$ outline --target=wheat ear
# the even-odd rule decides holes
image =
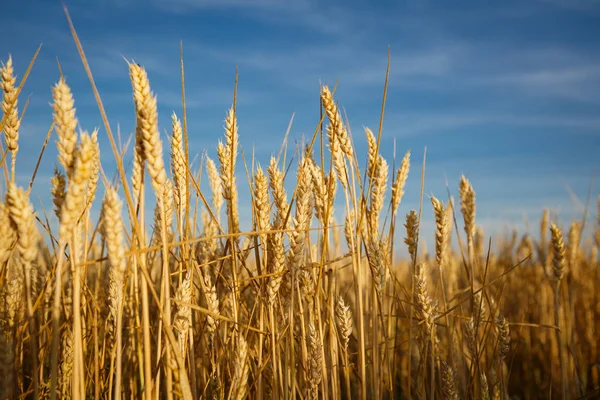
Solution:
[[[6,118],[4,129],[5,139],[7,147],[11,152],[12,158],[12,164],[11,169],[13,182],[15,178],[16,156],[19,147],[18,145],[20,122],[18,111],[18,88],[15,87],[16,79],[12,62],[12,58],[10,55],[6,64],[3,63],[0,72],[1,80],[0,85],[4,92],[4,94],[1,106]]]
[[[58,138],[57,144],[59,161],[64,168],[66,172],[70,177],[75,160],[75,155],[77,144],[77,137],[75,130],[78,122],[75,115],[74,100],[70,88],[62,77],[57,84],[52,89],[53,101],[53,105],[55,128]]]
[[[174,192],[175,196],[176,204],[179,216],[179,223],[183,225],[183,219],[185,215],[185,209],[187,202],[187,185],[186,181],[187,167],[185,161],[185,156],[183,146],[183,139],[181,123],[174,112],[172,115],[171,158],[171,162],[174,178],[175,188]]]
[[[409,150],[405,155],[402,160],[401,165],[396,174],[396,178],[392,186],[392,210],[395,215],[401,202],[402,198],[404,194],[404,188],[408,175],[410,167],[410,156],[411,154]]]

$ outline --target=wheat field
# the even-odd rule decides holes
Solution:
[[[74,100],[68,82],[58,73],[48,111],[53,120],[39,158],[42,165],[55,161],[41,160],[45,146],[58,146],[58,165],[50,182],[38,182],[33,174],[28,187],[14,183],[19,163],[19,130],[26,104],[19,96],[36,56],[18,84],[10,57],[3,60],[1,72],[2,120],[0,227],[0,398],[217,399],[271,398],[292,399],[491,399],[600,398],[600,271],[597,252],[600,245],[600,197],[595,211],[589,204],[580,220],[562,221],[541,208],[539,231],[490,237],[476,223],[476,189],[465,176],[456,177],[459,199],[442,192],[430,197],[421,192],[421,206],[415,211],[401,207],[408,173],[419,179],[426,165],[411,165],[409,151],[400,160],[387,160],[379,153],[381,129],[363,129],[369,147],[365,155],[356,151],[348,125],[335,98],[335,87],[320,86],[321,115],[315,115],[315,132],[296,148],[289,148],[284,138],[269,160],[246,159],[239,146],[235,91],[232,108],[224,111],[224,132],[216,147],[217,160],[203,154],[200,168],[191,169],[191,159],[204,149],[189,148],[184,94],[181,115],[172,114],[169,138],[159,135],[157,100],[144,67],[128,60],[132,95],[131,114],[137,123],[129,145],[120,143],[114,135],[80,43],[69,18],[73,34],[104,121],[104,130],[80,130]],[[33,185],[49,185],[53,213],[34,211],[30,192]],[[98,135],[106,135],[116,166],[114,172],[102,169]],[[240,214],[238,186],[244,176],[251,191],[251,215]],[[420,238],[422,210],[435,215],[435,238]],[[436,244],[430,254],[419,245],[426,239]],[[406,246],[408,257],[403,259],[394,254],[398,246]],[[587,215],[597,212],[594,225],[586,229]],[[339,222],[334,219],[334,205],[345,218]],[[203,179],[209,183],[210,193],[199,188]]]

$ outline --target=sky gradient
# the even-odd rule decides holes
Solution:
[[[490,234],[530,223],[534,235],[543,207],[549,207],[564,226],[573,218],[581,216],[592,177],[598,173],[600,142],[600,2],[595,0],[483,1],[411,1],[223,0],[71,0],[66,2],[87,56],[113,130],[119,128],[124,142],[134,128],[134,111],[126,58],[146,67],[154,93],[158,96],[159,122],[165,150],[172,111],[181,116],[179,44],[183,40],[185,65],[190,157],[207,152],[215,160],[217,141],[223,137],[223,119],[232,102],[236,65],[239,69],[237,112],[241,145],[249,160],[253,151],[257,160],[265,167],[271,154],[277,153],[292,114],[294,119],[290,134],[290,148],[314,131],[319,121],[319,83],[333,86],[339,81],[336,99],[346,112],[361,165],[366,162],[365,126],[378,130],[388,47],[391,51],[390,78],[381,150],[392,166],[395,146],[397,163],[408,149],[412,151],[412,166],[399,216],[401,225],[404,214],[419,205],[422,155],[427,148],[425,193],[446,200],[446,178],[455,197],[461,173],[470,178],[477,195],[477,222]],[[74,93],[80,127],[90,132],[98,126],[103,166],[108,175],[114,173],[115,163],[98,109],[59,0],[20,0],[3,6],[0,22],[6,33],[0,45],[0,61],[11,55],[20,79],[37,47],[43,42],[42,50],[21,95],[20,110],[28,95],[31,99],[22,124],[17,168],[19,184],[26,186],[52,120],[51,87],[59,78],[57,58]],[[48,189],[56,154],[54,133],[31,196],[36,206],[51,208]],[[432,243],[432,211],[426,198],[423,235]],[[249,211],[247,184],[241,183],[242,218]],[[591,222],[595,216],[595,198],[600,192],[594,184]],[[243,169],[237,180],[246,181]],[[124,161],[130,164],[131,150]]]

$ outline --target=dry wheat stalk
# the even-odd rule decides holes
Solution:
[[[446,255],[448,242],[448,237],[449,233],[448,228],[447,213],[443,203],[433,196],[432,195],[431,200],[433,206],[436,225],[436,261],[439,267],[444,266],[444,256]]]
[[[504,398],[502,393],[501,386],[494,369],[491,369],[490,372],[492,383],[492,400],[503,400]]]
[[[321,342],[320,342],[317,330],[313,322],[311,321],[308,326],[308,340],[309,355],[308,359],[309,363],[308,368],[308,385],[305,398],[317,400],[319,391],[318,388],[322,378],[322,359]]]
[[[57,84],[52,89],[54,103],[53,104],[55,128],[57,133],[58,139],[57,144],[59,161],[64,168],[68,176],[70,176],[75,160],[75,156],[77,144],[77,137],[75,130],[78,122],[75,115],[74,100],[70,88],[62,77]]]
[[[35,261],[37,260],[37,255],[40,237],[36,224],[33,207],[29,201],[29,197],[26,191],[18,187],[13,183],[9,181],[6,199],[6,204],[14,227],[17,233],[17,240],[16,247],[19,257],[19,263],[25,272],[25,277],[27,284],[31,285],[31,270]]]
[[[173,211],[173,185],[168,178],[162,188],[162,203],[160,199],[158,199],[155,209],[154,222],[154,235],[153,240],[154,244],[162,246],[163,242],[162,224],[163,214],[161,210],[161,205],[164,204],[164,210],[166,230],[165,235],[167,243],[171,243],[173,235],[172,231]]]
[[[171,158],[172,170],[174,177],[175,188],[174,193],[176,206],[180,216],[180,222],[185,214],[185,210],[187,199],[187,185],[186,181],[187,171],[183,146],[183,139],[181,123],[174,112],[172,116],[171,154]]]
[[[235,353],[234,368],[234,373],[232,378],[231,391],[231,398],[238,400],[244,399],[247,393],[248,387],[247,383],[249,370],[248,357],[248,345],[241,333],[237,335],[238,345]]]
[[[85,191],[89,181],[94,171],[94,163],[95,149],[94,144],[90,136],[85,132],[81,134],[81,143],[76,155],[71,179],[69,183],[61,210],[59,231],[61,240],[65,243],[69,240],[79,218],[84,211],[85,199]]]
[[[270,224],[270,208],[267,179],[261,167],[259,166],[256,171],[254,179],[254,185],[253,192],[255,207],[257,231],[261,232],[260,236],[263,246],[266,246],[267,240],[267,231],[271,229]]]
[[[81,261],[80,255],[83,248],[80,234],[80,230],[76,229],[80,218],[86,210],[85,203],[86,189],[93,172],[95,147],[91,138],[87,133],[81,133],[81,143],[76,155],[69,183],[60,215],[59,230],[60,248],[63,252],[67,243],[71,242],[71,255],[73,278],[73,289],[72,293],[74,313],[73,319],[74,357],[74,369],[72,391],[76,397],[82,395],[83,388],[81,384],[83,368],[83,352],[81,316],[81,300],[82,300],[80,271],[76,263]],[[57,360],[57,350],[59,329],[58,325],[60,316],[61,294],[62,286],[61,282],[63,258],[61,253],[56,270],[55,294],[53,308],[53,322],[54,328],[52,369],[56,372]],[[79,227],[83,229],[83,224]]]
[[[484,296],[482,295],[482,291],[474,294],[474,309],[473,314],[476,318],[476,323],[478,328],[487,321],[488,317],[488,309],[486,305]]]
[[[560,328],[555,331],[557,344],[559,353],[561,378],[562,399],[567,399],[567,381],[566,362],[565,358],[563,340],[560,329],[562,325],[561,316],[561,307],[560,296],[561,282],[564,275],[566,260],[566,251],[561,230],[552,222],[550,227],[551,235],[551,242],[553,254],[553,268],[555,284],[554,287],[554,317],[555,325]]]
[[[448,363],[443,360],[440,360],[441,386],[443,398],[445,400],[459,400],[460,398],[457,387],[455,374],[453,369]]]
[[[127,266],[123,234],[124,228],[121,215],[122,203],[115,188],[107,186],[102,207],[102,225],[101,230],[105,239],[110,266],[109,273],[109,313],[110,323],[108,327],[109,340],[116,336],[114,343],[115,349],[116,376],[114,389],[115,397],[121,397],[122,351],[122,334],[123,306],[125,283],[125,277]]]
[[[560,229],[552,222],[550,229],[551,233],[551,240],[553,253],[553,257],[554,277],[557,281],[561,280],[564,274],[566,255],[566,251],[562,233]]]
[[[352,235],[354,234],[355,224],[355,214],[354,210],[350,210],[347,214],[346,212],[344,227],[344,236],[348,250],[350,253],[354,251],[353,246]]]
[[[16,395],[12,391],[18,381],[18,375],[23,362],[19,356],[18,340],[19,334],[17,328],[23,320],[25,310],[27,312],[28,332],[31,336],[29,350],[35,352],[35,344],[31,341],[35,332],[33,303],[35,299],[32,290],[32,284],[40,237],[34,217],[34,212],[26,191],[16,186],[12,181],[7,181],[6,207],[10,220],[5,222],[16,231],[16,254],[11,263],[7,264],[6,282],[2,289],[4,311],[0,315],[0,345],[0,349],[3,353],[7,367],[0,381],[6,388],[8,397]],[[8,239],[13,239],[15,235],[10,233]],[[24,298],[26,306],[22,306]],[[34,366],[38,365],[34,361]]]
[[[310,222],[309,218],[310,212],[310,200],[312,193],[311,189],[312,182],[308,164],[301,160],[297,175],[298,184],[297,189],[296,214],[292,219],[294,227],[294,231],[290,232],[290,247],[291,253],[289,261],[290,268],[293,273],[303,266],[303,258],[305,246],[305,230],[310,227]]]
[[[349,184],[347,170],[346,166],[346,162],[343,156],[343,152],[339,144],[339,140],[338,136],[334,135],[330,135],[330,142],[329,147],[335,170],[336,170],[337,176],[340,182],[345,189],[349,189]]]
[[[480,374],[480,399],[483,400],[490,400],[490,396],[488,383],[487,378],[485,372],[482,371]]]
[[[219,302],[216,291],[216,288],[212,282],[209,274],[205,272],[203,276],[204,282],[203,286],[208,309],[211,313],[215,315],[219,315]],[[207,331],[209,334],[213,334],[217,327],[218,320],[208,313],[206,316],[207,326]]]
[[[13,244],[17,237],[17,234],[11,222],[9,210],[7,206],[2,202],[0,202],[0,267],[1,269],[10,257],[11,251]]]
[[[192,312],[189,305],[192,301],[191,274],[188,272],[176,292],[175,299],[178,300],[177,305],[177,311],[174,317],[173,323],[174,327],[178,334],[178,342],[181,354],[185,356],[187,347],[189,330],[191,322]]]
[[[65,198],[66,194],[66,190],[67,184],[65,175],[57,168],[55,168],[53,177],[51,178],[51,182],[52,186],[51,189],[51,193],[53,197],[53,202],[55,206],[55,214],[60,220],[60,215],[61,211]]]
[[[327,86],[323,86],[321,92],[321,99],[330,123],[327,127],[330,151],[334,166],[341,184],[344,188],[348,189],[348,178],[344,154],[349,160],[353,160],[353,149],[345,127],[343,123],[341,115],[329,89]]]
[[[14,339],[14,334],[13,330],[15,327],[22,319],[24,309],[22,306],[22,301],[24,289],[24,281],[23,270],[15,263],[9,263],[6,273],[6,283],[2,289],[4,293],[3,294],[4,309],[2,321],[4,328],[10,330],[6,334],[7,337]]]
[[[141,194],[143,183],[144,172],[145,162],[145,158],[142,138],[139,132],[136,135],[136,142],[134,147],[134,151],[132,173],[132,192],[136,201]],[[139,131],[139,127],[135,129]]]
[[[91,136],[92,143],[93,149],[92,170],[87,189],[86,200],[87,207],[90,207],[93,202],[95,198],[99,176],[100,168],[100,152],[98,140],[98,131],[94,130]]]
[[[330,123],[330,129],[328,126],[328,132],[330,136],[330,141],[334,142],[331,136],[335,136],[339,142],[342,151],[349,160],[352,160],[354,153],[352,145],[338,108],[334,101],[333,96],[327,85],[323,85],[321,93],[321,99]]]
[[[163,192],[163,186],[167,179],[163,158],[163,151],[158,128],[158,118],[156,98],[151,91],[149,81],[145,69],[136,63],[130,63],[129,68],[137,119],[137,130],[136,135],[142,139],[144,159],[148,161],[148,169],[157,199],[161,199]]]
[[[315,216],[319,221],[324,222],[326,217],[326,208],[329,204],[328,195],[328,189],[320,167],[316,164],[312,158],[308,158],[307,161],[309,165],[314,191],[313,200],[314,198]]]
[[[199,243],[197,249],[199,258],[201,264],[204,264],[210,261],[215,257],[219,251],[219,241],[216,239],[209,239],[203,241]],[[206,210],[202,210],[201,215],[204,230],[203,237],[210,238],[218,235],[218,227],[216,222],[211,218]]]
[[[274,274],[269,277],[267,288],[267,292],[269,303],[273,305],[283,279],[283,274],[285,266],[284,239],[282,231],[269,234],[268,239],[268,246],[269,252],[268,259],[269,273]]]
[[[337,185],[335,175],[331,173],[325,176],[324,184],[327,189],[326,196],[324,200],[323,221],[324,224],[328,225],[330,221],[333,221],[334,217],[334,206],[336,195]]]
[[[110,299],[109,313],[112,324],[110,325],[111,329],[116,328],[118,310],[122,303],[123,299],[123,281],[126,270],[126,263],[125,248],[123,242],[123,225],[121,212],[122,204],[118,197],[117,191],[111,187],[107,187],[105,193],[102,211],[102,232],[105,238],[108,257],[110,265],[109,276],[109,301]]]
[[[508,322],[502,313],[498,313],[496,320],[496,330],[498,338],[498,354],[500,359],[503,360],[505,359],[510,349],[510,330]]]
[[[222,182],[223,196],[226,202],[227,212],[228,217],[231,221],[232,233],[239,233],[238,195],[235,174],[235,167],[238,151],[239,141],[237,120],[234,109],[230,108],[225,121],[225,144],[219,141],[217,150],[220,163],[220,177]]]
[[[475,321],[472,315],[464,324],[465,331],[465,335],[467,346],[474,357],[476,353],[477,341],[475,326]]]
[[[371,240],[369,246],[368,260],[370,269],[372,274],[373,284],[374,287],[378,296],[381,296],[383,290],[386,282],[386,273],[384,257],[386,253],[385,243],[383,241]]]
[[[462,175],[460,183],[461,211],[463,215],[464,221],[464,228],[466,233],[469,240],[473,239],[475,235],[475,215],[476,211],[475,204],[475,193],[468,179],[463,176]]]
[[[8,150],[10,150],[12,155],[12,179],[14,182],[15,171],[16,155],[18,151],[18,145],[20,122],[18,111],[18,88],[15,87],[16,79],[12,63],[12,58],[9,54],[9,58],[6,64],[2,63],[2,67],[0,73],[1,78],[0,85],[4,93],[3,99],[1,104],[3,112],[6,117],[4,128],[5,139]]]
[[[105,197],[103,202],[102,217],[103,225],[102,232],[105,237],[108,256],[111,266],[120,274],[124,274],[126,270],[126,260],[123,233],[124,229],[121,212],[122,208],[122,203],[115,188],[108,186],[105,192]]]
[[[169,215],[168,210],[172,210],[172,186],[167,185],[167,176],[163,156],[163,149],[158,128],[157,100],[151,90],[147,74],[144,68],[136,63],[129,63],[129,73],[133,91],[133,95],[136,113],[136,154],[134,158],[134,191],[141,190],[141,177],[143,177],[143,163],[147,162],[148,170],[157,201],[157,206],[160,216],[160,228],[159,228],[162,258],[162,289],[164,296],[170,297],[170,283],[168,265],[167,243],[170,242],[169,232],[171,227],[172,215]],[[171,346],[166,345],[166,369],[167,390],[172,390]],[[170,328],[171,320],[171,311],[169,302],[165,302],[163,307],[166,319],[163,323]],[[143,155],[140,154],[140,145],[143,149]]]
[[[435,335],[435,307],[433,301],[428,295],[424,264],[417,264],[414,277],[414,282],[416,310],[416,315],[423,323],[424,338],[427,340]]]
[[[343,351],[347,351],[349,342],[353,327],[352,318],[352,313],[349,306],[345,304],[342,296],[338,296],[335,309],[337,326]]]
[[[377,139],[374,135],[371,129],[365,127],[365,133],[367,141],[368,155],[368,159],[366,172],[368,177],[372,179],[374,175],[378,158]]]
[[[417,242],[418,228],[418,218],[416,210],[411,210],[406,216],[406,221],[405,225],[406,231],[406,237],[404,241],[408,247],[409,254],[410,254],[413,265],[416,261]]]
[[[385,199],[385,193],[387,189],[388,169],[387,163],[383,157],[379,155],[373,176],[373,180],[371,188],[371,193],[370,216],[369,214],[370,222],[370,234],[371,240],[377,240],[380,215]]]
[[[309,304],[313,304],[314,300],[315,283],[315,278],[313,272],[317,267],[318,269],[318,264],[311,262],[307,262],[309,263],[304,264],[299,271],[300,292],[302,296]]]
[[[287,194],[284,188],[284,173],[278,168],[277,161],[274,157],[271,157],[268,169],[269,179],[269,183],[274,201],[276,213],[275,221],[273,224],[274,227],[285,228],[281,225],[285,220],[288,208]]]
[[[398,208],[404,194],[404,188],[408,175],[410,167],[410,151],[407,151],[401,163],[401,165],[397,171],[396,178],[392,186],[392,209],[394,216],[396,213]]]
[[[219,173],[215,164],[213,160],[207,156],[206,161],[207,174],[208,176],[212,194],[212,203],[214,210],[215,215],[220,223],[220,211],[222,207],[223,201],[223,188],[220,179]]]
[[[71,398],[71,377],[73,373],[74,343],[73,345],[73,334],[71,329],[67,328],[63,332],[61,340],[62,344],[61,360],[59,368],[59,374],[58,378],[59,382],[58,386],[61,394],[60,398]]]

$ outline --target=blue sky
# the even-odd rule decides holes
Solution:
[[[525,227],[525,215],[536,231],[542,207],[552,208],[563,223],[582,214],[582,206],[572,199],[570,190],[584,202],[593,173],[599,173],[600,121],[600,2],[596,0],[478,1],[411,1],[226,0],[72,0],[66,2],[87,55],[114,132],[119,127],[124,138],[132,132],[134,119],[130,82],[124,56],[146,67],[159,105],[159,122],[163,135],[169,130],[172,110],[181,115],[179,62],[179,43],[183,40],[191,154],[206,152],[216,160],[216,143],[223,134],[223,119],[232,102],[235,70],[239,66],[238,114],[242,147],[249,158],[253,148],[258,161],[265,166],[271,153],[277,152],[293,112],[295,117],[290,135],[291,145],[313,132],[318,122],[319,82],[333,85],[339,80],[336,98],[348,115],[354,142],[364,164],[365,144],[363,127],[378,128],[388,46],[391,50],[390,82],[381,149],[391,163],[395,144],[398,160],[410,148],[413,163],[400,216],[419,205],[420,164],[427,146],[426,193],[446,198],[446,177],[455,196],[461,173],[470,178],[477,194],[478,221],[490,234],[514,226]],[[22,125],[18,170],[20,183],[26,185],[52,118],[50,88],[58,79],[57,58],[74,93],[78,118],[86,131],[100,126],[102,162],[108,174],[114,171],[113,157],[101,119],[59,0],[20,0],[4,5],[0,20],[5,35],[0,45],[0,60],[12,54],[17,74],[21,77],[38,45],[43,42],[41,53],[21,96],[21,107],[27,95],[31,100]],[[56,155],[54,135],[44,157],[33,195],[45,198]],[[248,202],[246,185],[240,185],[243,212]],[[423,221],[430,225],[432,218],[428,201]],[[594,199],[600,193],[597,183],[593,190]]]

